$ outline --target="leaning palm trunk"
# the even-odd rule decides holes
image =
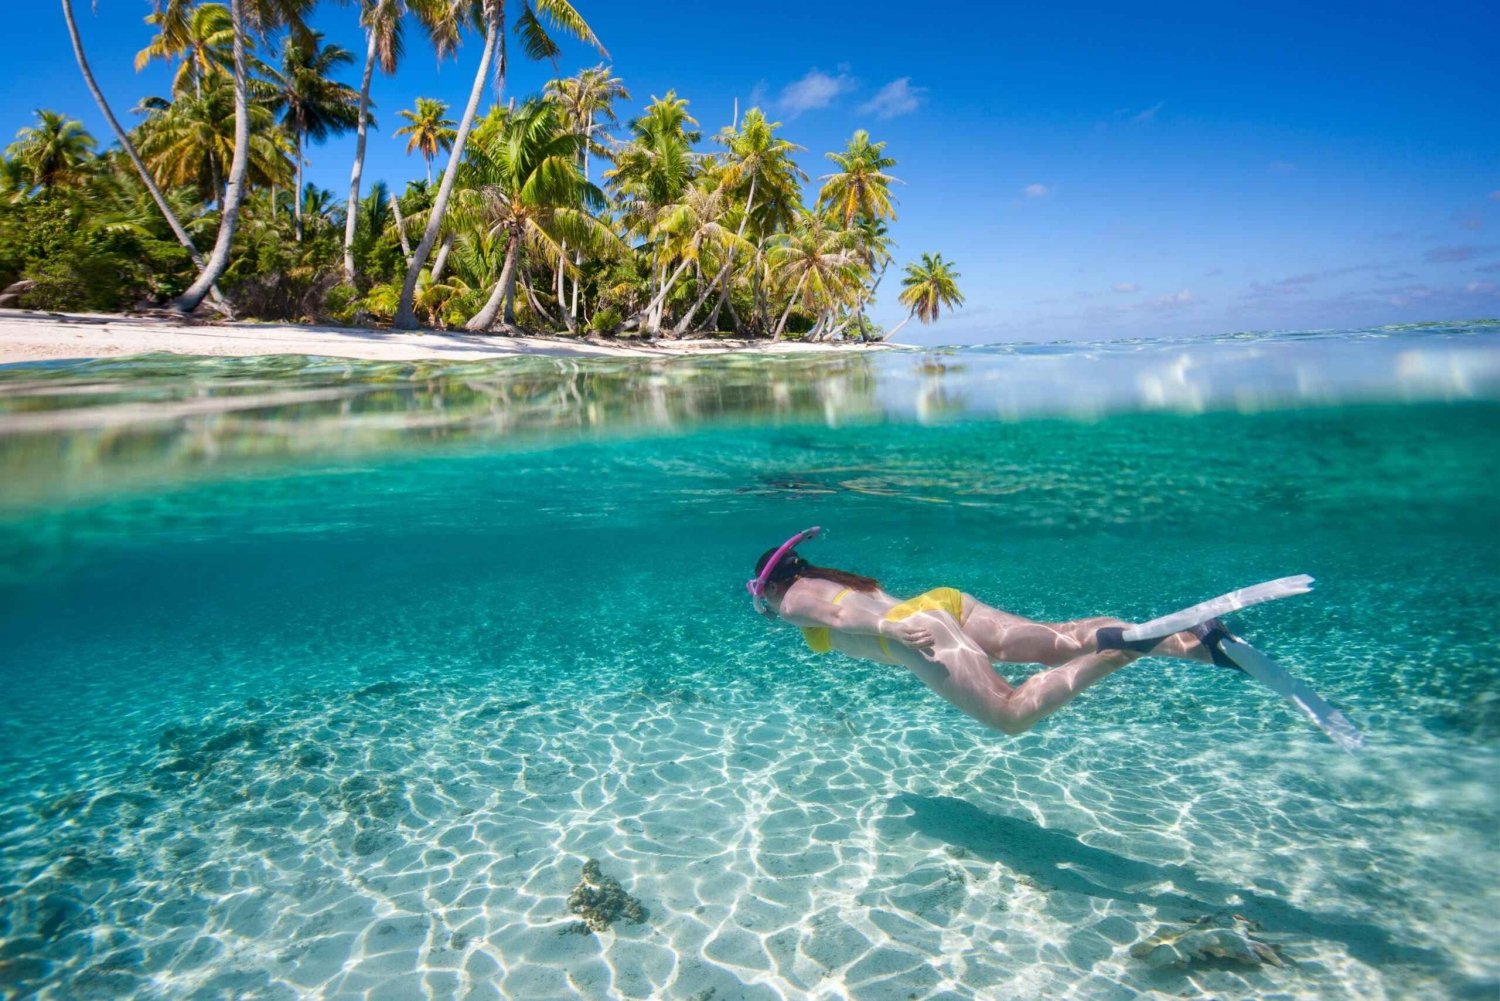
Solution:
[[[76,58],[87,86],[115,135],[130,159],[148,192],[159,209],[179,242],[185,249],[195,267],[202,271],[204,262],[193,241],[168,204],[162,192],[141,159],[135,147],[115,117],[93,75],[85,55],[71,5],[71,0],[62,0],[62,7]],[[210,301],[218,308],[227,313],[229,309],[216,288],[211,286],[209,292]]]
[[[720,295],[711,313],[705,322],[705,327],[710,330],[716,329],[719,317],[723,309],[728,302],[731,292],[729,271],[727,267],[722,274],[719,284]]]
[[[391,205],[400,243],[405,259],[410,267],[412,260],[412,254],[398,197],[392,190],[389,195],[389,201]]]
[[[571,304],[568,310],[568,329],[575,332],[578,328],[578,320],[581,274],[583,259],[582,249],[578,247],[575,251],[575,271],[573,279]],[[583,165],[583,175],[586,182],[590,181],[589,146],[593,131],[593,113],[591,109],[586,115],[584,135],[585,141],[581,150]],[[563,308],[560,301],[559,310]]]
[[[721,311],[730,294],[729,276],[729,268],[734,262],[736,248],[731,248],[727,265],[721,274],[722,284],[721,295],[706,325],[712,330],[715,326]],[[754,206],[758,174],[752,174],[745,210],[737,230],[737,240],[743,239],[744,230]],[[736,119],[738,109],[736,104]]]
[[[822,340],[832,340],[834,331],[835,313],[833,309],[827,309],[820,317],[817,328],[817,335],[815,339]]]
[[[431,270],[430,281],[434,284],[439,282],[445,270],[446,262],[454,244],[454,236],[451,232],[445,237],[443,242],[440,246]]]
[[[884,340],[889,340],[909,322],[915,314],[910,312],[907,317],[903,319],[894,327],[884,335]]]
[[[790,300],[775,329],[773,339],[780,340],[790,315],[797,302],[798,297],[807,278],[808,272],[804,271],[793,291]]]
[[[860,318],[861,313],[851,312],[840,322],[834,325],[831,315],[828,321],[830,325],[826,332],[826,339],[831,340],[839,336],[856,320]]]
[[[653,335],[659,332],[660,317],[669,287],[666,282],[666,265],[664,261],[658,271],[658,292],[654,294],[648,306],[648,315],[644,328]]]
[[[355,280],[355,263],[353,249],[363,165],[367,138],[369,94],[377,52],[377,39],[373,24],[368,30],[367,55],[363,70],[359,101],[355,156],[351,173],[350,188],[347,204],[343,256],[343,265],[346,282],[352,285]]]
[[[483,332],[492,329],[504,306],[508,323],[514,316],[509,303],[519,255],[519,230],[511,228],[507,235],[506,252],[501,274],[489,298],[479,312],[464,324],[465,329],[474,332]]]
[[[642,312],[645,319],[645,330],[649,333],[655,333],[659,330],[661,317],[666,298],[678,279],[691,263],[690,258],[684,258],[680,265],[664,282],[660,290]],[[665,264],[661,270],[665,272]]]
[[[218,234],[214,247],[198,278],[176,302],[176,308],[185,314],[190,313],[198,306],[228,265],[248,170],[250,131],[249,125],[247,61],[242,6],[242,0],[228,0],[233,30],[234,92],[235,123],[233,156],[223,201],[223,207]]]
[[[517,279],[520,270],[519,266],[513,267],[508,277],[502,277],[501,284],[505,286],[504,304],[502,315],[502,323],[509,331],[513,332],[516,324],[515,309],[515,298]],[[519,262],[519,249],[516,255]]]
[[[529,269],[526,269],[523,287],[526,294],[528,303],[536,314],[546,320],[548,324],[555,326],[557,322],[537,297],[534,289],[532,275]]]
[[[889,258],[883,264],[873,283],[867,290],[863,289],[857,305],[856,316],[859,322],[861,339],[863,340],[866,335],[864,319],[864,312],[867,305],[875,296],[889,265]]]
[[[571,303],[569,307],[569,317],[570,329],[577,331],[580,301],[581,267],[583,263],[582,250],[575,250],[575,266],[576,270],[573,279],[572,286]]]
[[[303,237],[303,211],[304,193],[303,188],[304,162],[302,154],[302,135],[298,132],[295,136],[295,152],[296,162],[294,194],[294,237],[296,242],[301,242]]]
[[[754,299],[756,306],[756,313],[752,318],[752,323],[756,332],[763,332],[770,327],[770,312],[771,308],[769,291],[762,280],[761,257],[758,253],[752,272],[752,283],[754,287]]]
[[[864,311],[866,306],[876,293],[886,270],[884,265],[870,288],[862,288],[853,311],[835,326],[831,327],[827,333],[827,338],[831,340],[840,334],[852,324],[858,321],[860,329],[861,339],[864,339],[865,330],[864,319]]]
[[[674,336],[680,336],[688,330],[693,318],[709,297],[727,277],[732,266],[732,255],[730,260],[725,263],[713,280],[704,284],[703,290],[673,330]]]
[[[455,138],[437,196],[431,210],[423,238],[410,262],[403,286],[394,323],[397,328],[412,329],[418,325],[413,303],[418,276],[436,241],[454,186],[468,136],[473,125],[501,32],[503,17],[503,0],[494,0],[495,7],[487,12],[484,48],[465,111]]]
[[[576,332],[577,326],[575,317],[569,313],[566,302],[567,290],[567,246],[564,240],[559,254],[557,284],[556,291],[559,311],[562,316],[566,329],[570,332]]]

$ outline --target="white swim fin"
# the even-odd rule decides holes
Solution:
[[[1343,713],[1323,700],[1305,683],[1293,677],[1273,660],[1243,641],[1230,638],[1219,641],[1219,647],[1223,653],[1247,674],[1289,701],[1302,712],[1332,740],[1347,752],[1353,753],[1361,747],[1365,737]]]
[[[1231,592],[1151,621],[1125,628],[1122,633],[1123,640],[1128,642],[1158,639],[1186,630],[1215,618],[1262,603],[1309,592],[1315,579],[1305,574],[1268,581]]]

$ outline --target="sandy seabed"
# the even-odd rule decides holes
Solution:
[[[22,996],[81,998],[213,997],[754,999],[1213,998],[1353,999],[1444,995],[1455,982],[1485,983],[1483,969],[1458,970],[1431,943],[1446,940],[1458,955],[1483,953],[1477,913],[1420,913],[1403,935],[1393,935],[1329,873],[1334,858],[1357,871],[1379,854],[1335,812],[1318,818],[1290,779],[1329,754],[1320,743],[1270,736],[1257,747],[1206,746],[1189,757],[1148,732],[1043,737],[1042,746],[978,738],[935,704],[914,705],[901,718],[857,704],[773,708],[735,691],[636,690],[564,699],[549,705],[517,687],[383,682],[355,690],[245,705],[165,729],[147,760],[81,777],[71,794],[38,797],[27,815],[11,812],[13,859],[26,874],[14,902],[20,935],[3,970]],[[1156,969],[1134,957],[1135,943],[1188,930],[1215,914],[1231,914],[1281,954],[1280,964],[1255,968],[1224,960]],[[566,901],[591,857],[644,905],[646,918],[590,934]],[[1400,905],[1434,895],[1414,864]],[[1262,817],[1243,816],[1246,802],[1269,804]]]
[[[151,318],[104,314],[69,314],[0,309],[0,364],[166,353],[199,356],[260,356],[286,354],[391,361],[440,360],[463,361],[521,356],[585,357],[652,357],[710,352],[748,352],[771,353],[841,350],[861,347],[853,344],[816,344],[735,340],[617,341],[585,337],[499,336],[428,330],[413,332],[364,328],[249,323],[191,324]]]

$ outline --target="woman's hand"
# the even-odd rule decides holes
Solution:
[[[879,624],[880,635],[893,640],[911,649],[922,651],[931,650],[935,641],[931,628],[915,618],[893,622],[882,619]]]

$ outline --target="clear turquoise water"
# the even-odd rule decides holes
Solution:
[[[1493,493],[1500,467],[1499,333],[1475,327],[1148,345],[681,362],[540,363],[419,369],[334,363],[148,361],[0,371],[0,995],[8,997],[1120,997],[1493,997],[1499,987],[1500,821],[1500,551]],[[1111,613],[1141,620],[1246,583],[1302,571],[1319,578],[1315,593],[1238,616],[1239,630],[1346,710],[1370,737],[1364,753],[1348,757],[1265,691],[1227,672],[1144,659],[1019,739],[983,731],[896,669],[815,655],[750,612],[742,583],[761,550],[810,523],[828,529],[807,555],[879,577],[897,594],[950,583],[1037,619]],[[1242,914],[1287,963],[1254,967],[1222,959],[1157,970],[1129,952],[1152,934]],[[646,905],[646,923],[572,935],[565,899],[591,856]]]

